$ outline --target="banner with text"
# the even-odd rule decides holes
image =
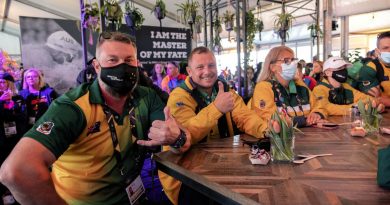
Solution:
[[[161,30],[160,27],[142,26],[142,28],[136,32],[136,38],[137,50],[138,58],[145,68],[149,68],[158,62],[177,61],[186,61],[191,50],[191,38],[189,29],[163,27]]]

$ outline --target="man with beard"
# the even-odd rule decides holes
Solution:
[[[62,96],[53,102],[49,109],[37,122],[32,129],[25,134],[1,168],[0,173],[0,181],[7,186],[18,201],[22,204],[122,204],[136,203],[145,189],[139,176],[146,149],[144,146],[171,145],[173,151],[180,152],[188,148],[191,140],[190,134],[179,127],[154,91],[148,88],[137,85],[138,81],[137,54],[135,44],[128,35],[116,32],[110,33],[105,32],[100,35],[96,50],[96,59],[92,62],[98,78],[91,84],[84,84]]]
[[[230,89],[226,82],[217,78],[217,66],[214,54],[206,47],[197,47],[190,54],[188,60],[188,67],[187,71],[189,75],[181,85],[171,92],[167,105],[170,109],[173,117],[191,133],[192,139],[191,144],[205,142],[210,139],[215,139],[231,137],[241,131],[258,138],[263,138],[263,133],[267,127],[267,123],[257,116],[254,111],[249,110],[240,96]],[[207,204],[207,200],[199,194],[178,182],[164,173],[160,172],[159,174],[162,184],[167,195],[174,204]]]

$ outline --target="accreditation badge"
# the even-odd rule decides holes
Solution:
[[[145,189],[140,176],[139,174],[138,177],[126,187],[126,191],[131,205],[135,204],[138,199],[145,193]]]
[[[13,135],[17,134],[16,123],[14,122],[4,122],[4,129],[6,137],[11,137]]]

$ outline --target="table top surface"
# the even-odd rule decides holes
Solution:
[[[332,156],[318,157],[307,161],[303,164],[277,163],[271,162],[266,165],[252,165],[249,160],[250,148],[241,144],[237,147],[233,147],[231,138],[217,140],[195,145],[184,155],[176,155],[170,152],[160,153],[154,157],[160,169],[198,190],[204,193],[211,198],[224,204],[360,204],[390,204],[390,191],[378,187],[376,182],[377,168],[377,150],[390,145],[390,135],[376,135],[363,137],[351,137],[349,133],[350,126],[345,125],[333,130],[329,130],[309,127],[300,129],[304,134],[296,133],[295,144],[295,154],[315,154],[332,153]],[[390,114],[385,114],[381,125],[390,127]],[[331,117],[330,121],[338,123],[343,121],[343,117]]]

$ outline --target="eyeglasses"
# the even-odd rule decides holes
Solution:
[[[39,77],[35,75],[29,75],[31,76],[26,76],[26,79],[30,78],[35,79]]]
[[[112,38],[112,33],[110,32],[102,32],[99,36],[99,42],[103,40],[104,39],[106,39],[107,40]]]
[[[277,61],[281,61],[288,65],[292,63],[291,62],[298,60],[298,58],[283,58],[285,59],[279,59],[274,61],[276,62]]]

